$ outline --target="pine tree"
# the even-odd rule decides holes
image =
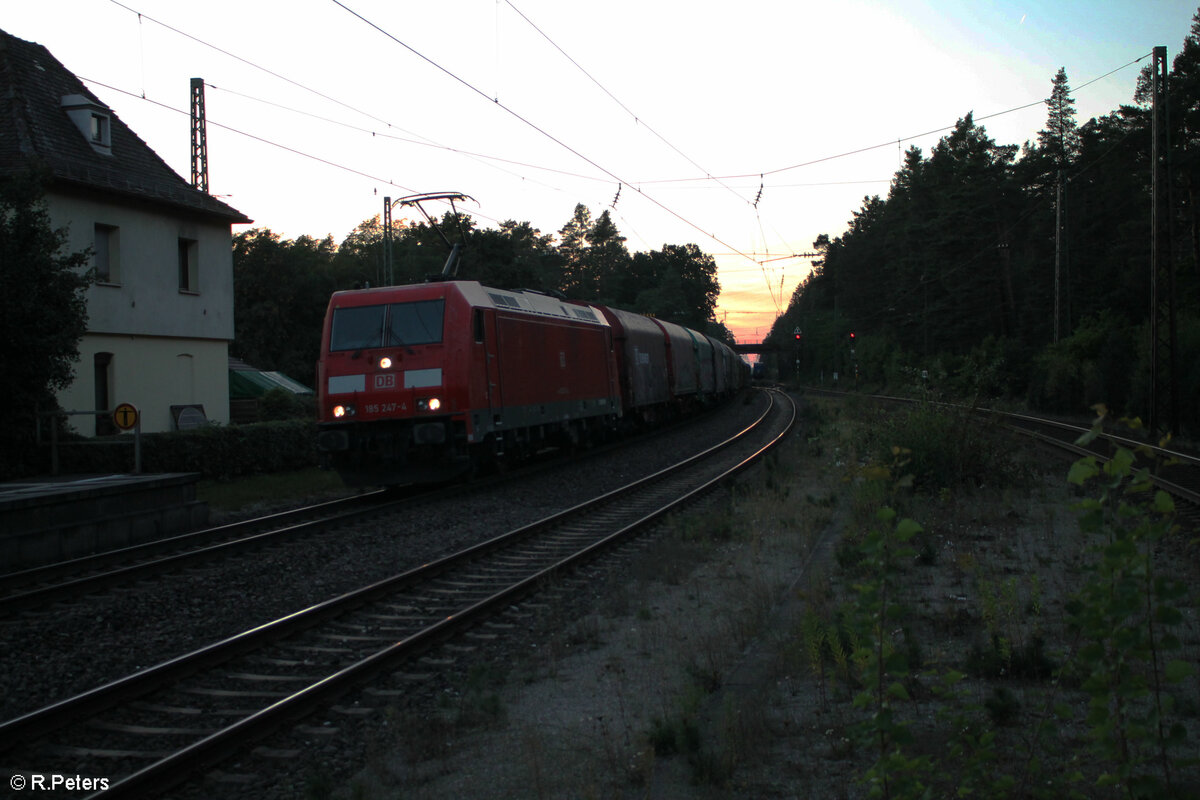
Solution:
[[[1057,168],[1064,169],[1078,158],[1081,142],[1080,135],[1075,118],[1074,101],[1070,94],[1070,89],[1065,68],[1060,68],[1053,79],[1051,96],[1045,101],[1048,112],[1046,128],[1038,132],[1038,144],[1040,148],[1050,154]]]

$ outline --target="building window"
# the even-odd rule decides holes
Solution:
[[[179,237],[178,242],[178,261],[179,291],[184,292],[199,293],[198,274],[198,241]]]
[[[105,155],[112,155],[111,142],[112,126],[111,113],[107,107],[82,94],[72,94],[61,97],[61,106],[95,152]]]
[[[92,113],[91,118],[91,140],[93,143],[106,146],[110,144],[108,128],[109,122],[107,116],[97,113]]]
[[[111,379],[113,354],[108,352],[100,352],[93,355],[94,383],[94,399],[96,411],[108,411],[112,410]],[[117,433],[111,414],[97,414],[95,432],[97,436],[111,435]]]
[[[119,235],[119,227],[96,223],[94,227],[93,264],[97,281],[102,284],[119,284],[120,280]]]

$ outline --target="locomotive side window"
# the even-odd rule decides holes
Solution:
[[[442,338],[444,299],[391,304],[389,308],[388,333],[388,345],[415,345],[441,343]]]
[[[383,344],[385,305],[335,308],[332,322],[330,348],[331,352],[379,347]]]

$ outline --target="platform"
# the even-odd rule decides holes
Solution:
[[[8,572],[137,544],[204,526],[208,518],[207,504],[196,500],[197,472],[144,475],[120,474],[46,477],[0,483],[0,572]]]

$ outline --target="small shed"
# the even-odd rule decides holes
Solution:
[[[280,389],[296,396],[312,396],[314,393],[312,389],[279,372],[261,370],[239,359],[229,357],[229,368],[230,420],[234,423],[246,423],[259,421],[259,402],[266,393],[275,389]]]

